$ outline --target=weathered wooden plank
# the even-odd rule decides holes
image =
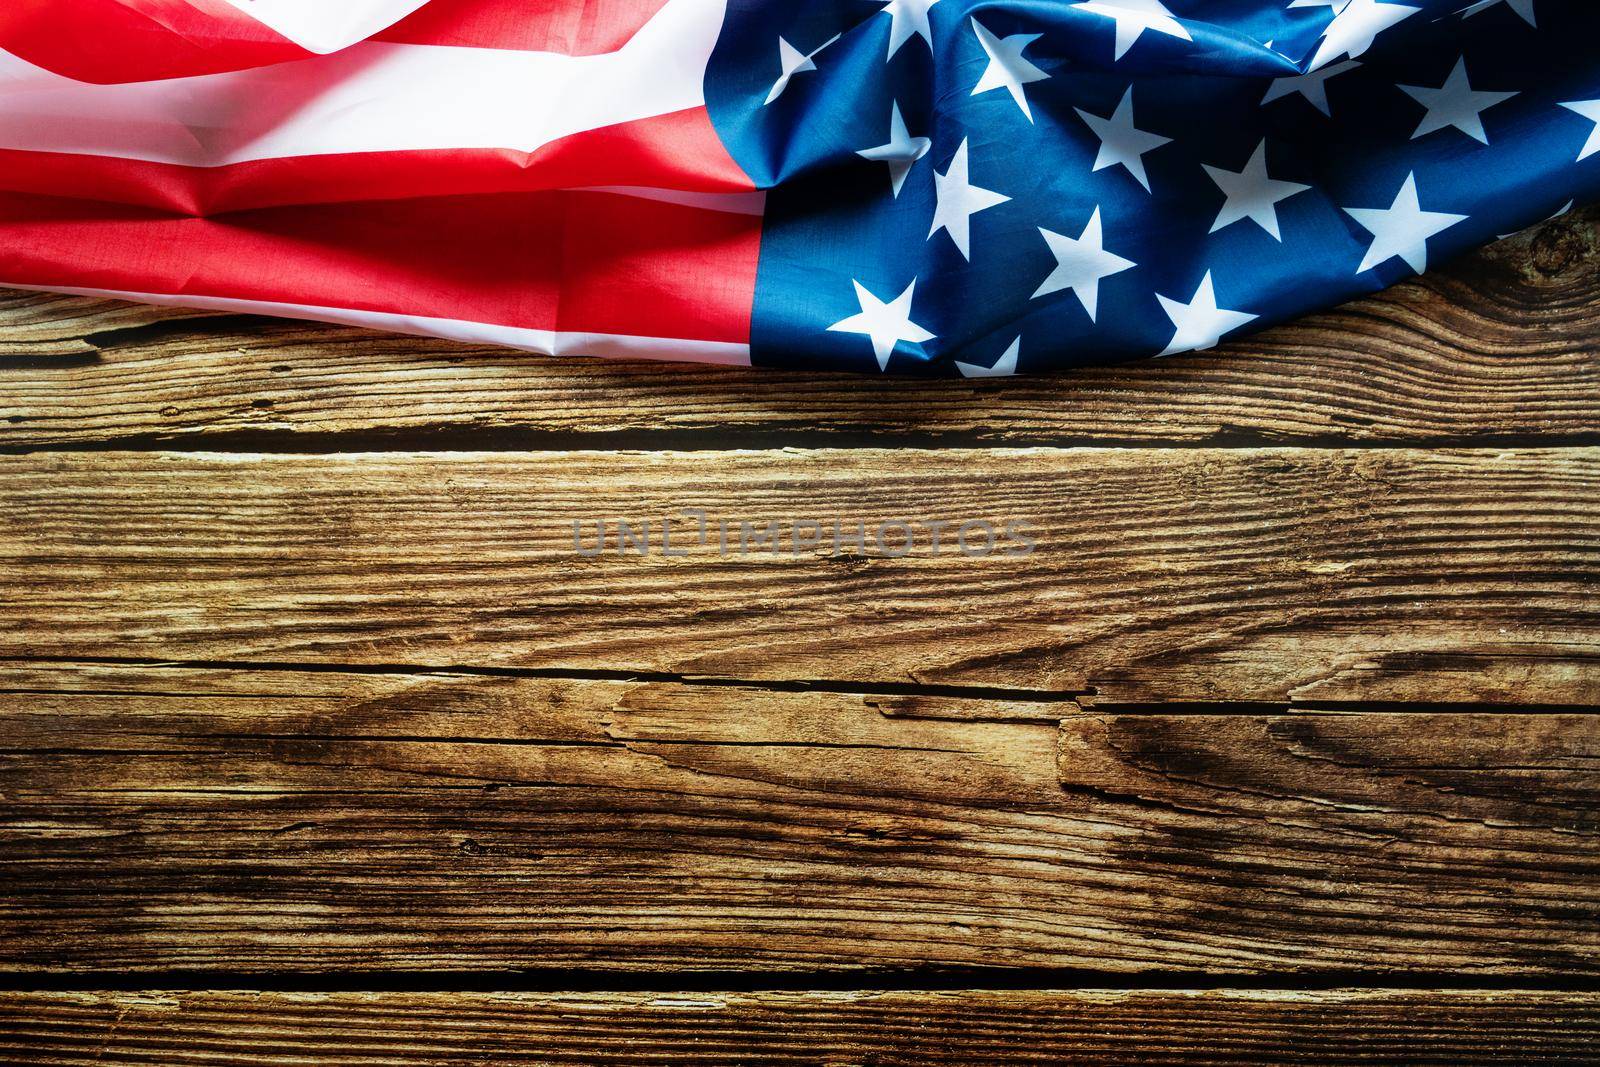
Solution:
[[[198,444],[232,435],[354,435],[424,430],[523,445],[612,433],[670,447],[674,434],[716,435],[721,442],[910,438],[1025,443],[1160,442],[1470,442],[1538,436],[1591,441],[1600,412],[1600,208],[1554,222],[1379,296],[1226,346],[1217,353],[1023,381],[911,382],[852,375],[744,372],[718,368],[562,360],[328,327],[228,317],[173,330],[174,319],[196,313],[21,294],[0,295],[0,354],[18,358],[0,377],[0,443],[28,447],[166,440]]]
[[[1347,701],[1371,658],[1426,653],[1438,702],[1515,701],[1516,692],[1457,668],[1450,655],[1499,655],[1547,664],[1534,700],[1582,707],[1599,700],[1600,448],[1525,451],[1140,449],[291,455],[37,454],[0,460],[0,576],[10,625],[0,630],[0,656],[532,668],[905,685],[959,685],[1099,695],[1111,701],[1287,701],[1293,693],[1338,675]],[[896,531],[865,551],[825,530],[818,545],[740,546],[741,524],[812,520],[870,531],[898,517],[916,526],[909,555]],[[962,555],[954,538],[955,523],[1010,521],[1036,544],[1032,553],[998,535],[988,556]],[[614,526],[603,555],[583,556],[573,538],[592,551],[599,519],[621,517],[652,527],[650,553],[618,552]],[[713,530],[696,544],[697,520],[677,519],[671,556],[663,553],[659,522],[685,508],[704,508]],[[717,520],[729,521],[728,555],[718,545]],[[950,522],[935,553],[931,523]]]
[[[772,1065],[790,1064],[959,1065],[1143,1063],[1221,1065],[1446,1063],[1458,1067],[1480,1064],[1590,1064],[1600,1037],[1600,997],[1583,993],[1375,991],[1022,991],[953,990],[933,992],[436,993],[262,993],[246,992],[0,993],[0,1052],[18,1065],[211,1064],[461,1065],[466,1063]]]
[[[470,675],[96,666],[5,668],[0,688],[0,968],[16,973],[215,971],[219,972],[543,969],[804,971],[825,968],[952,966],[1085,968],[1108,973],[1600,975],[1600,714],[1088,715],[1063,702],[1056,723],[1035,703],[923,696],[913,715],[870,694]]]
[[[102,351],[90,338],[114,330],[137,330],[155,323],[209,316],[208,313],[59,295],[0,289],[0,367],[7,371],[4,379],[7,398],[12,400],[11,388],[23,388],[28,376],[18,372],[33,369],[61,369],[94,365]],[[11,424],[20,426],[26,419],[17,419]]]

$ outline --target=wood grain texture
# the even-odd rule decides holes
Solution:
[[[1600,716],[1577,714],[1104,715],[1033,702],[505,676],[13,665],[0,672],[0,853],[0,968],[15,975],[118,971],[227,973],[535,969],[785,971],[973,966],[1079,968],[1102,973],[1288,974],[1591,977],[1600,973]]]
[[[1600,697],[1600,448],[1525,451],[1144,449],[295,455],[39,454],[0,460],[0,581],[12,625],[0,630],[0,656],[530,668],[885,685],[961,685],[1068,694],[1090,691],[1109,703],[1258,701],[1281,707],[1306,687],[1342,679],[1328,701],[1359,699],[1358,686],[1403,653],[1436,665],[1434,701],[1528,703],[1502,680],[1461,669],[1451,656],[1504,657],[1540,675],[1535,701],[1585,707]],[[676,522],[674,555],[627,552],[585,557],[573,546],[576,521],[588,546],[601,516],[656,523],[690,506],[731,522],[937,520],[1014,521],[1038,542],[1031,555],[962,556],[947,534],[937,553],[925,531],[901,558],[834,544],[721,556],[717,544],[693,545],[694,521]]]
[[[193,982],[197,992],[0,992],[0,1061],[44,1063],[1586,1063],[1600,1036],[1600,347],[1600,210],[1590,208],[1380,295],[1198,356],[1021,381],[928,382],[553,359],[351,330],[40,295],[0,294],[0,697],[0,967],[11,985]],[[1016,520],[1039,541],[1033,555],[971,558],[921,542],[905,558],[824,545],[721,558],[675,523],[681,556],[577,553],[573,520],[659,520],[688,506],[731,520]],[[516,970],[547,986],[580,969],[609,984],[672,988],[688,971],[816,985],[821,971],[928,978],[952,968],[1163,985],[1200,974],[1255,984],[1567,984],[1590,992],[1379,991],[360,992],[361,984],[426,985],[433,970],[482,984]],[[322,994],[207,991],[252,982],[356,987]]]
[[[955,990],[938,992],[492,993],[0,993],[0,1053],[17,1065],[214,1064],[393,1065],[534,1064],[855,1065],[958,1065],[1147,1063],[1265,1067],[1281,1064],[1417,1064],[1590,1064],[1600,1037],[1600,999],[1594,995],[1515,992],[1023,991]]]
[[[1486,443],[1539,437],[1594,443],[1600,407],[1600,207],[1554,221],[1375,297],[1222,347],[1217,353],[1017,381],[914,382],[857,375],[752,372],[717,368],[563,360],[338,328],[15,293],[0,296],[0,441],[14,448],[251,440],[284,444],[301,437],[338,449],[340,436],[387,439],[426,430],[434,443],[490,440],[522,447],[576,447],[587,439],[659,447],[709,437],[724,445],[956,440],[1001,443]]]

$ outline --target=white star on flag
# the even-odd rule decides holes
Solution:
[[[1470,17],[1499,4],[1504,3],[1530,26],[1537,27],[1534,9],[1534,0],[1478,0],[1458,12],[1463,18]]]
[[[763,106],[770,104],[785,92],[794,74],[817,69],[813,61],[815,56],[830,45],[839,40],[840,35],[836,34],[810,53],[801,53],[780,36],[778,40],[781,73],[763,102]]]
[[[1188,41],[1192,40],[1190,33],[1159,0],[1087,0],[1070,6],[1115,20],[1114,61],[1121,59],[1146,30],[1151,30]]]
[[[1237,221],[1250,218],[1276,240],[1282,241],[1276,210],[1277,203],[1312,187],[1305,184],[1272,179],[1268,174],[1266,160],[1266,142],[1263,138],[1241,172],[1233,172],[1202,164],[1203,168],[1225,195],[1225,202],[1209,232],[1214,233]]]
[[[1171,142],[1171,138],[1156,135],[1137,129],[1134,124],[1132,94],[1133,90],[1131,85],[1125,92],[1112,116],[1105,118],[1075,108],[1076,113],[1094,132],[1101,142],[1092,171],[1097,171],[1116,165],[1122,165],[1148,192],[1151,188],[1142,157],[1146,153]]]
[[[1009,376],[1017,373],[1020,344],[1020,335],[1008,347],[991,367],[955,361],[955,365],[964,377],[976,377]]]
[[[1081,303],[1091,322],[1096,321],[1100,280],[1137,266],[1135,262],[1104,250],[1100,209],[1097,204],[1081,235],[1075,239],[1043,228],[1039,230],[1057,261],[1057,265],[1033,294],[1032,299],[1063,290],[1071,290]]]
[[[907,175],[914,163],[925,155],[931,146],[930,138],[923,137],[910,137],[896,100],[892,105],[889,141],[885,144],[867,149],[859,150],[856,154],[870,160],[883,162],[888,165],[893,196],[897,198]]]
[[[1258,315],[1220,308],[1217,303],[1211,271],[1207,271],[1191,301],[1186,303],[1158,294],[1157,298],[1166,314],[1175,326],[1175,333],[1169,345],[1158,355],[1165,356],[1183,352],[1207,349],[1218,343],[1222,336],[1256,319]]]
[[[1425,272],[1427,264],[1426,240],[1466,219],[1467,215],[1425,211],[1420,208],[1415,173],[1410,173],[1388,209],[1342,208],[1373,236],[1373,240],[1356,273],[1360,273],[1380,265],[1395,257],[1401,258],[1417,273]]]
[[[918,344],[932,339],[936,336],[910,320],[910,316],[916,279],[913,279],[903,292],[891,302],[881,301],[858,281],[852,281],[861,311],[828,327],[828,331],[857,333],[869,336],[880,370],[885,370],[895,346],[901,341]]]
[[[1560,106],[1571,110],[1596,124],[1585,145],[1581,148],[1577,157],[1578,162],[1600,151],[1600,99],[1593,100],[1562,103]]]
[[[1027,84],[1047,79],[1049,75],[1022,57],[1023,50],[1042,35],[1038,34],[1019,34],[998,39],[973,17],[971,24],[978,39],[988,58],[988,64],[971,94],[973,96],[998,88],[1005,88],[1031,124],[1033,119],[1023,88]]]
[[[1311,70],[1315,70],[1340,57],[1357,58],[1369,48],[1378,34],[1421,10],[1417,7],[1375,0],[1350,0],[1344,7],[1336,9],[1336,14],[1327,28],[1310,65]]]
[[[1464,57],[1459,59],[1443,86],[1436,88],[1402,85],[1397,86],[1426,108],[1427,112],[1411,138],[1415,140],[1432,132],[1452,126],[1486,146],[1489,142],[1479,113],[1519,94],[1515,92],[1476,91],[1470,87]]]
[[[940,0],[872,0],[886,5],[881,10],[891,15],[891,27],[886,61],[894,56],[901,46],[913,36],[921,36],[932,47],[929,9]]]
[[[1326,81],[1348,71],[1358,68],[1361,64],[1354,60],[1345,60],[1322,69],[1304,74],[1274,79],[1269,86],[1262,100],[1263,105],[1293,93],[1298,93],[1325,116],[1331,117],[1331,111],[1327,95]]]
[[[946,173],[942,175],[935,170],[936,210],[928,236],[930,240],[941,228],[946,231],[964,258],[970,260],[970,216],[976,213],[1009,201],[1010,197],[972,185],[969,180],[968,141],[964,139],[952,158]]]

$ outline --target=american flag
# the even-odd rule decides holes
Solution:
[[[1600,5],[1585,0],[730,0],[8,0],[0,10],[0,285],[323,320],[561,353],[981,377],[1184,352],[1388,285],[1452,254],[1571,208],[1600,192]]]

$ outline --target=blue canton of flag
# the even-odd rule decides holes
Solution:
[[[1190,351],[1393,283],[1449,256],[1568,209],[1600,192],[1600,6],[1589,0],[947,0],[827,0],[799,5],[733,0],[705,80],[710,115],[736,161],[768,194],[751,329],[752,363],[981,377]]]

